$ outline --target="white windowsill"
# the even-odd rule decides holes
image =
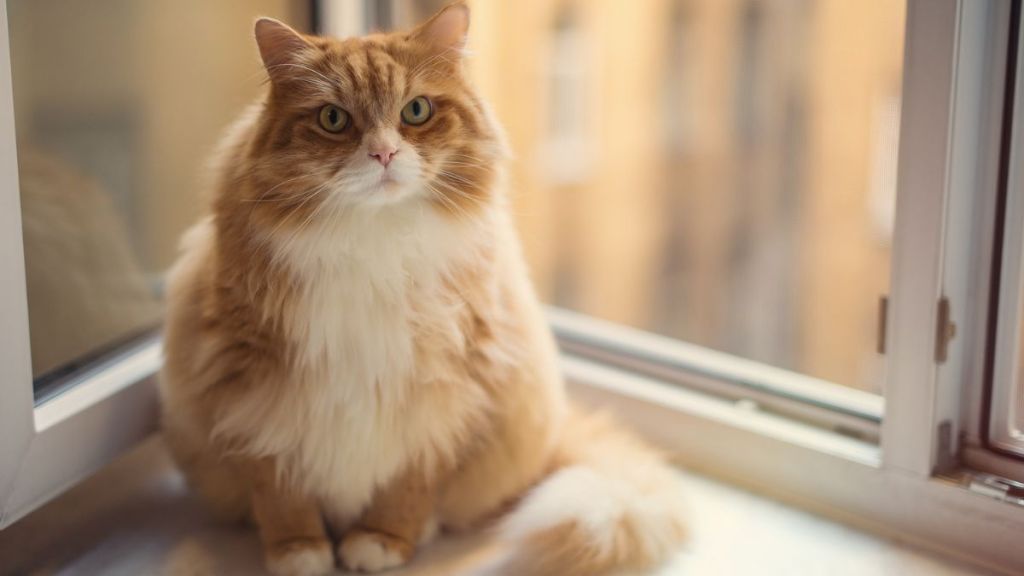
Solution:
[[[620,398],[629,397],[649,405],[658,405],[677,412],[716,421],[755,434],[760,434],[799,446],[876,468],[881,462],[879,446],[759,410],[749,404],[733,402],[684,388],[667,385],[566,355],[561,364],[575,395],[587,398],[599,392]],[[666,432],[671,434],[684,433],[686,429],[675,426],[666,431],[647,431],[650,435],[661,436]],[[615,410],[621,413],[622,407],[616,405]]]
[[[741,403],[730,402],[627,372],[564,356],[563,365],[573,397],[591,407],[612,410],[630,426],[663,447],[684,468],[872,533],[960,559],[1005,574],[1024,574],[1024,550],[1019,545],[1019,535],[1024,533],[1024,508],[969,492],[956,484],[881,466],[879,446],[747,408]]]
[[[995,571],[978,571],[902,549],[875,536],[859,533],[692,475],[682,475],[682,487],[694,502],[697,539],[675,567],[725,565],[712,573],[741,573],[733,569],[754,556],[704,552],[740,536],[749,543],[749,531],[772,546],[763,551],[778,563],[766,566],[759,574],[827,574],[825,558],[831,557],[844,566],[861,567],[855,573],[885,574],[886,558],[900,558],[893,566],[929,565],[928,574],[1018,573],[1024,566],[1024,550],[1014,544],[1024,529],[1024,513],[1018,508],[965,491],[961,488],[881,467],[879,446],[758,410],[748,403],[735,402],[565,355],[562,361],[572,395],[583,404],[609,410],[667,450],[683,467],[706,477],[712,477],[881,536],[962,558]],[[113,567],[96,568],[94,562],[139,563],[118,564],[130,573],[150,573],[161,562],[179,561],[177,554],[214,553],[216,562],[227,553],[229,562],[258,557],[250,534],[210,525],[172,471],[159,444],[150,443],[0,534],[0,575],[9,567],[8,561],[38,562],[41,557],[72,574],[108,573]],[[156,403],[150,380],[121,389],[92,409],[136,414],[138,437],[152,426]],[[484,541],[457,541],[437,549],[438,569],[431,562],[408,574],[450,574],[465,555],[477,559],[488,555]],[[744,527],[746,508],[765,511],[752,527]],[[793,571],[809,554],[820,561],[805,572]],[[836,535],[831,546],[819,541],[816,531]],[[127,554],[125,537],[142,550]],[[142,354],[146,363],[159,355]],[[121,446],[132,440],[120,435]],[[68,548],[62,541],[80,542]],[[118,446],[105,447],[112,455]],[[202,543],[206,533],[213,541]]]
[[[0,573],[59,573],[73,576],[97,574],[263,574],[255,533],[250,529],[215,524],[185,488],[179,476],[172,469],[161,443],[154,438],[79,486],[0,533]],[[694,474],[680,473],[680,489],[686,493],[692,513],[692,539],[686,551],[657,574],[719,574],[771,576],[928,574],[938,576],[980,576],[992,573],[960,564],[845,527]],[[388,573],[398,576],[448,576],[471,574],[501,552],[500,546],[486,534],[445,538],[422,551],[414,564],[405,570]]]

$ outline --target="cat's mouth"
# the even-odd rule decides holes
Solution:
[[[386,193],[390,197],[398,193],[402,187],[402,183],[396,175],[391,170],[384,170],[381,174],[378,180],[377,184],[374,188],[376,193]]]
[[[386,170],[382,172],[378,182],[378,188],[381,190],[391,190],[397,188],[400,184],[398,178],[390,171]]]

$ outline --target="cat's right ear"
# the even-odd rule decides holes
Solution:
[[[452,51],[460,54],[466,44],[470,18],[470,9],[464,0],[458,0],[447,5],[429,19],[412,30],[409,38],[427,47],[433,52],[441,53]]]
[[[294,74],[294,67],[300,65],[303,54],[315,48],[303,36],[285,24],[272,18],[262,17],[256,21],[254,29],[255,39],[258,46],[262,60],[271,80],[279,80]]]

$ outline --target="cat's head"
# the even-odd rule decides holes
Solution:
[[[419,203],[456,216],[470,214],[491,202],[497,163],[503,154],[501,135],[464,74],[462,63],[470,14],[467,5],[457,1],[411,31],[340,40],[302,35],[276,20],[258,19],[254,34],[269,78],[270,91],[257,122],[255,136],[248,153],[259,202],[304,219],[332,213],[332,209],[355,206],[383,207]]]

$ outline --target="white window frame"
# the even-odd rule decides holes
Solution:
[[[1011,396],[1009,388],[1016,383],[1011,368],[1019,341],[1013,332],[1019,327],[1011,311],[1020,306],[1020,226],[1007,225],[1005,237],[996,239],[997,201],[1003,185],[1009,201],[1007,222],[1021,222],[1024,185],[1019,169],[1024,155],[1024,38],[1018,37],[1014,87],[1005,83],[1013,63],[1007,61],[1009,25],[985,28],[985,5],[992,6],[986,17],[991,21],[1011,22],[1011,2],[1005,2],[969,4],[960,26],[973,32],[961,35],[958,107],[961,145],[953,155],[945,245],[943,287],[952,305],[952,320],[957,324],[958,339],[950,349],[950,361],[939,368],[940,420],[954,423],[951,444],[962,465],[972,470],[988,472],[1015,479],[1024,479],[1024,462],[1019,457],[1005,455],[1014,448],[1011,438],[1001,437],[990,428],[986,443],[983,413],[987,410],[985,394],[987,385],[992,387],[994,406],[1004,405]],[[1001,269],[1001,286],[991,286],[993,267]],[[995,262],[995,242],[1004,246],[1001,262]],[[998,305],[995,330],[990,308],[993,304]],[[1006,119],[1012,108],[1012,123]]]
[[[33,389],[16,146],[7,5],[0,0],[0,530],[96,470],[154,431],[157,421],[154,375],[160,366],[160,347],[156,339],[140,342],[70,378],[57,394],[36,405]]]
[[[951,281],[959,264],[950,243],[963,229],[952,216],[967,190],[987,178],[989,167],[967,152],[991,135],[972,132],[983,125],[985,95],[972,90],[982,80],[970,65],[979,50],[1005,41],[996,30],[1008,13],[1006,0],[909,0],[900,140],[897,219],[888,325],[888,373],[885,403],[841,387],[718,355],[700,348],[557,311],[551,319],[565,346],[563,363],[573,394],[586,404],[609,407],[642,432],[659,441],[684,465],[849,523],[1005,571],[1024,570],[1024,507],[987,497],[934,473],[947,447],[938,431],[944,421],[958,426],[973,400],[961,402],[964,377],[977,369],[970,330],[958,337],[945,365],[934,362],[937,301],[945,293],[953,302],[954,317],[968,327],[973,293]],[[0,2],[0,504],[0,527],[5,526],[112,459],[151,432],[157,423],[153,377],[160,364],[159,340],[143,341],[76,377],[76,386],[36,406],[33,395],[19,201],[6,3]],[[661,362],[657,373],[601,359],[595,352],[604,342],[617,342],[622,350],[642,350]],[[836,404],[848,407],[833,429],[821,425]],[[360,0],[329,2],[336,14],[351,14]],[[813,400],[779,401],[778,390]],[[327,16],[323,19],[329,31],[344,19]],[[835,430],[852,428],[864,434],[851,435]],[[880,432],[880,444],[871,440],[871,431]]]
[[[1018,166],[1024,165],[1024,142],[1018,142],[1014,147],[1014,166],[1011,176],[1011,184],[1008,191],[1006,221],[1019,223],[1006,227],[1002,266],[1002,278],[999,300],[999,323],[996,341],[996,362],[992,385],[991,414],[989,433],[989,441],[1001,450],[1015,452],[1024,456],[1024,431],[1019,426],[1019,412],[1022,404],[1019,389],[1024,359],[1021,350],[1021,324],[1024,320],[1024,259],[1024,226],[1019,225],[1024,219],[1024,187]],[[1014,140],[1019,140],[1024,123],[1017,116]]]
[[[997,319],[994,342],[988,344],[994,347],[991,382],[985,382],[990,388],[989,406],[981,408],[991,410],[987,430],[982,430],[991,448],[1020,460],[1024,458],[1024,431],[1020,425],[1020,411],[1024,409],[1024,400],[1020,396],[1021,380],[1024,376],[1024,355],[1021,350],[1024,333],[1022,326],[1024,319],[1024,175],[1021,170],[1024,165],[1024,59],[1018,59],[1017,63],[1012,125],[1007,162],[1004,223],[1001,241],[1000,282],[998,288]],[[982,227],[982,232],[992,235],[991,227]]]

